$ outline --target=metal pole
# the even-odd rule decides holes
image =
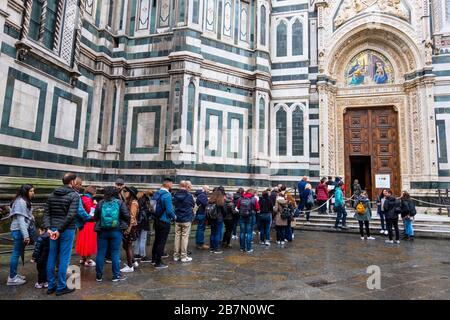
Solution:
[[[439,203],[442,204],[442,200],[441,193],[440,189],[438,189],[438,193]],[[443,214],[442,213],[442,207],[439,207],[439,215]]]

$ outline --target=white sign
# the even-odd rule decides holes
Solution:
[[[376,175],[375,176],[375,180],[376,188],[390,188],[390,175],[388,174],[378,174]]]

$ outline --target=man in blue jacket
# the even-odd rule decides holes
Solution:
[[[187,250],[192,221],[194,216],[193,209],[195,205],[194,199],[190,191],[192,189],[192,185],[190,181],[180,181],[180,189],[174,194],[174,203],[176,219],[175,226],[174,261],[188,262],[192,261],[192,258],[188,256]]]
[[[205,185],[202,189],[197,191],[196,194],[197,200],[196,198],[196,203],[198,207],[195,219],[197,221],[196,240],[196,245],[197,249],[204,250],[208,250],[209,246],[204,243],[205,223],[206,218],[205,211],[206,207],[208,203],[208,197],[209,187]]]
[[[170,190],[173,185],[173,181],[169,178],[165,178],[162,187],[155,194],[153,198],[157,202],[156,207],[156,212],[162,213],[157,218],[156,215],[154,220],[155,238],[152,251],[152,263],[156,269],[161,269],[169,267],[163,263],[161,258],[162,258],[167,239],[170,231],[171,222],[176,219],[172,203],[172,197]]]
[[[298,183],[298,192],[299,196],[302,196],[301,195],[305,189],[305,188],[308,183],[308,178],[307,176],[303,176],[302,180]],[[300,212],[304,210],[303,209],[306,203],[304,203],[300,197],[298,208]]]

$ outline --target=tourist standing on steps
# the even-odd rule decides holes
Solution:
[[[47,294],[55,293],[59,295],[70,293],[76,289],[69,289],[66,284],[67,271],[70,261],[75,233],[76,223],[75,219],[78,213],[78,209],[80,204],[80,197],[75,188],[77,175],[73,173],[66,173],[63,178],[63,186],[56,189],[53,192],[48,198],[43,217],[43,227],[47,229],[50,237],[50,249],[47,267],[48,287]],[[54,273],[59,256],[58,274],[56,279]]]
[[[307,176],[303,176],[302,180],[299,182],[297,186],[298,190],[298,194],[301,195],[303,192],[305,188],[308,183],[308,178]],[[305,205],[304,201],[303,203],[300,196],[300,201],[298,207],[298,208],[300,212],[303,211]],[[280,191],[282,191],[281,189]]]
[[[137,220],[139,212],[139,205],[137,196],[138,190],[134,187],[130,187],[126,186],[124,190],[125,202],[129,212],[130,216],[130,223],[128,228],[124,231],[123,236],[123,248],[126,254],[126,259],[127,261],[125,265],[121,270],[121,272],[134,272],[134,268],[138,267],[138,262],[134,260],[133,247],[133,242],[137,240],[138,236],[138,225]]]
[[[31,209],[32,202],[31,201],[34,195],[34,187],[31,185],[22,185],[17,192],[11,204],[11,211],[9,216],[12,220],[10,228],[13,241],[13,252],[11,256],[9,275],[7,281],[8,286],[22,285],[26,283],[25,277],[21,275],[17,274],[17,269],[20,258],[25,249],[26,245],[30,244],[32,236],[29,229],[30,225],[34,223],[34,218]]]
[[[95,223],[93,219],[96,205],[94,198],[96,194],[96,188],[93,186],[87,186],[84,193],[81,197],[83,208],[91,217],[91,219],[85,222],[83,227],[79,231],[77,239],[76,248],[77,254],[81,256],[80,264],[90,267],[95,267],[95,261],[89,258],[97,253],[97,243],[96,234],[94,229]]]
[[[102,200],[97,204],[94,215],[95,225],[95,230],[97,233],[97,246],[98,250],[96,260],[96,278],[97,282],[103,282],[103,271],[106,253],[109,250],[111,254],[112,272],[112,281],[115,282],[125,280],[125,276],[121,275],[120,268],[120,249],[124,232],[128,229],[130,222],[130,215],[127,207],[124,201],[118,199],[117,190],[114,186],[108,186],[103,189],[104,196]]]
[[[210,197],[206,211],[207,211],[207,218],[209,223],[211,227],[210,244],[210,252],[217,254],[219,254],[223,252],[220,245],[222,238],[223,226],[224,222],[225,210],[225,192],[223,187],[214,188],[212,195]]]
[[[313,204],[314,206],[314,199],[313,195],[312,188],[311,184],[308,183],[303,191],[300,196],[302,203],[304,203],[304,208],[306,212],[305,211],[306,219],[307,223],[310,223],[310,209],[311,211]]]
[[[290,214],[291,210],[288,206],[288,201],[282,196],[278,196],[276,204],[274,208],[275,216],[275,224],[276,232],[277,244],[281,245],[285,244],[286,235],[286,231],[289,227],[288,225],[288,221]]]
[[[326,182],[328,193],[328,197],[331,197],[330,201],[328,204],[328,213],[331,214],[333,213],[334,209],[335,197],[333,197],[335,193],[336,186],[337,186],[335,182],[334,183],[333,178],[332,176],[328,176],[328,181]]]
[[[378,214],[380,218],[381,226],[380,234],[388,235],[388,233],[387,229],[385,225],[385,218],[384,203],[388,195],[387,190],[388,189],[383,189],[380,194],[377,198],[377,203],[376,201],[377,207],[377,214]]]
[[[270,228],[272,220],[272,213],[273,207],[271,203],[270,195],[269,194],[270,190],[265,190],[259,200],[260,211],[259,216],[259,220],[260,224],[259,226],[260,240],[260,244],[263,245],[270,246]]]
[[[328,191],[326,183],[325,185],[326,179],[327,178],[322,178],[316,188],[317,202],[318,202],[319,210],[318,209],[319,214],[326,214],[327,208],[325,204],[328,199]]]
[[[226,193],[225,208],[224,222],[225,228],[225,232],[222,241],[222,247],[227,248],[232,248],[231,241],[232,232],[234,220],[236,215],[237,215],[235,212],[234,197],[233,193],[229,192],[230,193]]]
[[[173,181],[169,178],[165,178],[162,186],[159,191],[156,192],[153,198],[156,202],[156,209],[154,215],[154,220],[155,238],[152,250],[152,263],[156,269],[163,269],[169,267],[161,261],[164,254],[164,250],[170,230],[171,222],[175,220],[176,218],[173,207],[172,198],[170,191],[173,185]]]
[[[403,220],[404,226],[404,235],[403,240],[409,240],[413,241],[414,239],[414,232],[413,225],[414,217],[416,214],[416,210],[415,205],[411,199],[409,194],[407,191],[403,191],[401,199],[401,216]]]
[[[393,196],[391,190],[387,190],[387,196],[383,206],[385,212],[387,227],[389,238],[390,239],[385,241],[388,243],[394,243],[393,236],[392,227],[394,227],[395,233],[395,243],[400,243],[399,236],[398,215],[401,214],[400,202]]]
[[[232,239],[238,239],[237,232],[237,228],[239,225],[240,217],[238,213],[236,216],[235,214],[233,220]],[[241,186],[233,196],[233,200],[235,208],[236,208],[239,200],[243,196],[244,192],[244,190]]]
[[[205,210],[208,203],[208,198],[209,186],[204,185],[201,190],[196,191],[196,203],[198,207],[196,214],[195,220],[197,221],[196,240],[196,245],[197,249],[208,250],[209,246],[204,243],[204,235],[206,227],[206,221]]]
[[[354,199],[355,207],[355,212],[354,219],[358,220],[361,238],[361,240],[365,240],[364,231],[364,225],[366,232],[367,240],[374,240],[375,238],[370,235],[369,222],[371,218],[371,208],[370,201],[368,198],[367,192],[364,190]]]
[[[195,205],[194,199],[191,193],[192,185],[190,181],[181,181],[179,185],[179,189],[174,196],[174,205],[176,218],[175,223],[175,232],[174,255],[173,257],[174,261],[189,262],[193,259],[187,255],[187,250],[191,226],[194,216],[193,209]]]
[[[334,229],[338,229],[340,222],[342,218],[342,228],[346,230],[346,218],[347,214],[345,209],[345,205],[343,191],[342,192],[343,181],[339,181],[338,185],[336,186],[334,196],[335,194],[335,203],[334,205],[337,212],[337,215],[335,223]]]

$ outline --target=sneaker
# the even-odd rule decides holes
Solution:
[[[278,242],[276,243],[280,245],[281,243],[281,241],[276,241]]]
[[[95,267],[96,265],[96,263],[91,259],[90,259],[84,263],[85,266],[90,267]]]
[[[162,253],[164,254],[160,257],[163,258],[168,258],[169,256],[169,254],[167,253]]]
[[[7,284],[7,286],[15,286],[22,285],[26,283],[26,280],[22,279],[16,275],[14,278],[12,278],[8,277]]]
[[[176,262],[180,261],[180,257],[176,257],[174,256],[173,260]]]
[[[385,243],[388,243],[393,244],[395,242],[392,240],[385,240]]]
[[[294,233],[293,235],[292,233],[292,239],[296,238],[295,237]]]
[[[260,245],[265,245],[265,242],[264,241],[260,241]]]
[[[251,249],[247,251],[247,253],[251,253],[255,250]]]
[[[133,266],[131,267],[130,267],[127,265],[119,271],[127,273],[134,272],[134,270]]]
[[[35,283],[34,287],[37,289],[42,289],[44,286],[44,284],[38,283],[39,282]]]
[[[83,265],[84,264],[86,263],[86,260],[84,259],[80,259],[79,263]]]
[[[219,250],[214,250],[213,253],[216,254],[221,254],[224,252],[222,250],[218,249]]]
[[[254,237],[256,234],[256,232],[254,230],[253,233]]]
[[[242,252],[246,252],[244,251],[246,250],[241,248],[240,251]]]
[[[112,282],[116,282],[125,280],[128,278],[124,275],[120,275],[118,278],[114,278],[113,277]]]
[[[281,241],[281,243],[279,244],[284,245],[285,243],[285,241]]]
[[[133,267],[136,268],[140,265],[139,264],[136,260],[133,264]]]
[[[197,246],[196,248],[200,250],[208,250],[209,248],[209,246],[205,244],[201,245],[197,245]]]
[[[151,258],[150,258],[146,256],[145,256],[141,258],[140,262],[143,263],[147,263],[151,262]]]
[[[380,229],[380,234],[384,234],[385,232],[386,231],[382,229],[381,231]]]
[[[271,245],[270,241],[267,240],[265,243],[266,246],[270,246]]]
[[[141,258],[142,260],[142,256],[140,255],[134,255],[134,259],[140,260]]]
[[[158,269],[164,269],[169,267],[163,263],[159,263],[161,264],[155,264],[155,268]]]
[[[98,282],[102,282],[104,280],[101,278],[96,278],[97,283]]]
[[[194,259],[193,258],[188,256],[186,257],[181,259],[181,262],[184,262],[182,263],[186,262],[190,262]]]
[[[105,259],[105,263],[108,264],[112,264],[112,260],[109,259]]]
[[[72,293],[76,290],[74,289],[70,289],[67,287],[66,286],[63,290],[57,291],[56,292],[56,296],[60,296],[66,294]]]
[[[366,239],[370,240],[375,240],[375,238],[371,236]]]
[[[388,231],[386,229],[384,232],[384,235],[388,235]]]
[[[152,260],[150,261],[152,262],[150,262],[152,266],[155,266],[156,264],[156,262]]]
[[[361,240],[365,240],[365,237],[361,237]]]
[[[26,276],[25,276],[18,274],[16,276],[23,280],[26,280]]]
[[[396,240],[395,242],[396,244],[400,244],[400,240]]]

